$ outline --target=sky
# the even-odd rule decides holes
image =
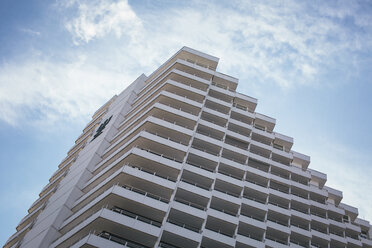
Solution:
[[[142,73],[148,75],[182,47],[187,46],[221,58],[217,70],[240,79],[238,91],[258,99],[258,105],[256,111],[275,118],[277,123],[274,131],[294,137],[294,150],[311,156],[310,168],[326,173],[328,177],[327,185],[343,191],[343,202],[359,208],[359,216],[372,222],[372,134],[371,130],[372,124],[372,1],[237,1],[191,1],[169,0],[159,1],[141,0],[137,1],[79,0],[53,1],[31,0],[1,0],[0,5],[0,228],[0,245],[4,244],[28,209],[34,201],[95,111],[115,94],[119,93]]]

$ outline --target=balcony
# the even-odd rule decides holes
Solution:
[[[302,247],[309,248],[310,246],[310,237],[303,236],[295,233],[293,234],[292,232],[290,239],[290,247]]]
[[[134,243],[138,243],[144,246],[153,247],[157,238],[160,234],[160,228],[148,223],[147,220],[143,221],[145,219],[139,219],[138,215],[134,216],[135,215],[130,216],[104,208],[95,213],[55,241],[50,247],[60,247],[71,246],[87,235],[92,230],[96,230],[99,232],[105,231],[113,235],[121,237],[122,239],[129,240]]]
[[[222,141],[224,136],[224,133],[215,129],[211,128],[211,127],[200,124],[199,124],[197,128],[196,132],[203,135],[207,137],[209,137],[218,141]]]
[[[231,234],[218,229],[215,229],[211,227],[210,228],[206,227],[203,232],[203,237],[201,245],[203,247],[209,248],[222,247],[234,247],[235,245],[235,239],[234,235]]]
[[[251,143],[249,151],[252,153],[268,159],[270,158],[271,150],[266,149],[263,145],[252,140]]]
[[[200,139],[196,139],[195,137],[191,146],[193,148],[217,157],[219,156],[220,150],[221,148],[217,146],[212,143],[207,142]]]
[[[244,222],[240,222],[239,227],[237,232],[238,234],[237,238],[237,242],[241,242],[244,240],[249,241],[251,241],[245,244],[254,244],[258,245],[255,247],[264,247],[263,243],[263,238],[265,229],[262,229],[250,224],[248,224]],[[239,239],[239,236],[243,236],[241,237]]]
[[[115,185],[98,196],[82,208],[78,209],[74,209],[74,213],[62,223],[61,230],[60,228],[61,233],[65,233],[95,212],[99,210],[103,206],[111,207],[113,206],[125,208],[129,211],[137,213],[139,215],[154,219],[156,221],[161,222],[168,208],[168,200],[133,187],[125,186]]]
[[[204,220],[204,219],[198,217],[193,214],[190,214],[186,212],[181,211],[177,210],[179,209],[171,208],[167,221],[167,222],[189,230],[199,234],[200,232],[201,234],[201,228],[203,224]]]
[[[226,164],[220,161],[218,171],[219,173],[233,178],[240,181],[244,179],[244,170],[242,170],[242,167],[238,167],[238,168],[230,164]]]
[[[193,226],[189,225],[170,219],[168,219],[167,222],[164,227],[164,233],[171,233],[165,236],[170,236],[177,237],[176,241],[172,242],[177,244],[177,246],[180,246],[181,240],[187,240],[186,243],[190,243],[192,247],[196,247],[197,244],[194,243],[200,243],[201,237],[200,230],[199,230]]]
[[[214,173],[217,166],[217,162],[210,160],[194,154],[190,152],[187,158],[186,163],[190,165],[195,167],[200,168],[209,172]]]
[[[182,176],[181,177],[181,181],[186,182],[204,189],[208,191],[211,187],[213,182],[213,179],[202,175],[194,172],[198,172],[198,168],[193,167],[189,168],[193,170],[183,170]],[[203,171],[204,172],[203,170],[199,169],[199,171]],[[192,169],[196,168],[195,169],[195,170]]]
[[[166,222],[164,228],[159,246],[159,247],[168,248],[178,248],[185,247],[196,248],[200,242],[201,240],[201,234],[188,229],[176,224],[173,224],[169,222]]]
[[[224,148],[222,151],[221,157],[235,162],[239,164],[244,165],[246,163],[247,159],[247,155],[244,155],[240,153],[238,153],[232,150]]]
[[[283,245],[287,246],[288,244],[288,240],[289,234],[286,232],[282,232],[281,230],[273,229],[268,226],[265,237],[266,241],[265,243],[269,245],[271,244],[273,248],[274,247],[282,247]],[[285,230],[286,230],[286,228],[282,229]],[[273,242],[270,242],[271,240]],[[268,224],[270,223],[269,221]],[[267,242],[268,240],[269,242]]]
[[[218,84],[218,86],[216,83],[212,82],[212,84],[210,86],[210,90],[212,90],[221,94],[227,95],[225,96],[228,97],[233,98],[235,96],[235,92],[233,91],[228,90],[226,86]]]
[[[246,123],[241,120],[238,120],[231,118],[229,120],[229,126],[230,126],[229,130],[230,130],[241,135],[246,137],[249,138],[251,137],[252,126],[250,124]]]
[[[249,113],[250,112],[243,111],[234,107],[233,107],[230,114],[231,119],[235,120],[240,122],[243,126],[244,127],[251,129],[252,129],[253,118],[253,114]]]
[[[278,191],[285,194],[289,194],[289,186],[285,185],[281,183],[276,182],[271,180],[269,184],[269,188],[273,190],[276,190],[274,191],[272,192],[280,197],[286,198],[288,197],[282,197],[284,196],[275,192],[276,191]]]
[[[208,94],[208,95],[212,97],[220,100],[230,105],[231,105],[233,98],[233,96],[229,94],[224,91],[218,90],[218,88],[213,86],[211,86],[209,91]]]
[[[179,187],[178,186],[175,197],[175,201],[192,207],[203,211],[206,211],[208,203],[210,198],[208,197],[204,197],[203,195],[199,195],[194,192],[183,189]]]
[[[170,181],[141,171],[127,166],[124,166],[123,168],[117,171],[109,177],[96,186],[76,201],[74,208],[80,207],[86,204],[99,195],[108,189],[113,185],[117,184],[124,185],[135,188],[140,190],[161,197],[159,198],[169,199],[172,193],[175,188],[175,183]]]
[[[212,194],[211,191],[202,185],[198,185],[192,182],[181,180],[181,181],[178,185],[178,189],[182,189],[183,191],[187,191],[202,198],[206,198],[208,199],[210,198]],[[204,204],[199,204],[202,205]]]
[[[189,161],[187,161],[184,167],[184,173],[187,173],[199,176],[201,181],[204,181],[203,185],[204,184],[208,185],[212,184],[208,181],[212,180],[213,182],[215,176],[213,171],[212,171],[208,168],[195,164]]]
[[[230,110],[230,104],[225,103],[225,102],[215,98],[208,96],[207,95],[207,99],[204,106],[208,108],[219,112],[225,115],[228,115]]]
[[[266,229],[266,225],[264,223],[266,216],[267,208],[265,205],[266,209],[260,207],[262,206],[255,204],[256,203],[252,204],[252,200],[248,201],[244,200],[241,209],[240,216],[240,220],[246,223],[257,222],[257,221],[261,223],[262,224],[254,225],[257,227],[261,227],[261,229]],[[249,221],[247,221],[247,218],[249,218]]]
[[[188,215],[186,216],[191,216],[193,217],[189,219],[197,218],[195,223],[197,223],[206,219],[206,208],[203,206],[184,200],[181,198],[175,198],[174,201],[175,201],[172,205],[172,209],[175,211],[182,212],[186,214]]]

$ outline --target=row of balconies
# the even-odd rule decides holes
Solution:
[[[198,185],[193,185],[196,186]]]
[[[239,225],[238,233],[249,237],[259,241],[263,241],[266,239],[283,244],[287,244],[290,237],[290,242],[298,244],[302,244],[307,243],[292,237],[293,232],[297,234],[296,229],[289,225],[290,230],[283,232],[283,227],[277,226],[276,225],[288,226],[284,224],[279,220],[274,217],[268,217],[264,229],[260,230],[257,226],[260,227],[259,223],[250,227],[244,227],[244,225],[255,224],[249,220],[245,220],[242,215],[242,219],[239,223],[232,221],[235,223],[233,232],[231,229],[231,225],[227,228],[226,223],[219,223],[230,219],[223,215],[227,213],[225,211],[220,214],[212,211],[213,207],[211,205],[211,210],[207,211],[207,216],[198,217],[207,220],[205,228],[202,233],[207,232],[207,230],[222,234],[227,237],[231,237],[233,239],[238,237],[234,233]],[[167,223],[171,223],[171,224],[181,228],[186,229],[197,234],[196,236],[201,236],[196,239],[200,241],[201,237],[202,223],[198,226],[195,226],[196,221],[192,221],[193,225],[187,224],[187,220],[194,217],[183,214],[181,212],[187,212],[195,216],[197,211],[189,211],[176,207],[178,210],[174,212],[171,211],[170,217],[167,219]],[[155,226],[159,226],[161,225],[159,221],[155,221],[139,214],[118,208],[114,208],[114,212],[118,212],[132,218]],[[318,231],[323,231],[315,227],[311,229],[316,231],[311,231],[307,239],[308,243],[312,237],[312,239],[318,238],[322,240],[323,236],[319,236]],[[193,207],[189,202],[182,201],[182,204]],[[266,229],[266,234],[264,239],[263,233]],[[185,236],[185,229],[181,233]],[[250,230],[255,227],[258,230]],[[122,239],[131,242],[127,238]],[[262,236],[257,235],[260,231]],[[190,238],[187,234],[185,238]],[[199,205],[197,209],[201,209]],[[122,194],[126,196],[129,194]],[[130,204],[124,204],[127,206]],[[205,209],[201,210],[205,212]]]

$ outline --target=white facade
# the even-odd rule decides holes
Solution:
[[[218,58],[184,47],[148,77],[142,75],[119,95],[112,98],[97,111],[40,194],[40,198],[30,207],[28,215],[22,219],[15,234],[10,237],[4,247],[178,247],[203,247],[207,248],[224,247],[326,247],[361,248],[372,247],[372,235],[370,222],[358,218],[358,209],[341,203],[342,192],[325,186],[326,175],[308,168],[310,157],[291,150],[293,138],[274,132],[275,119],[254,112],[258,100],[235,91],[238,79],[216,72]]]

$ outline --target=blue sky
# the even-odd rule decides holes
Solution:
[[[311,167],[328,174],[328,185],[344,191],[344,202],[359,207],[360,216],[372,221],[372,186],[370,179],[372,172],[372,97],[372,13],[372,3],[368,1],[213,1],[99,1],[78,0],[56,1],[26,0],[21,1],[1,0],[0,5],[0,138],[0,237],[0,244],[4,244],[39,193],[77,138],[95,110],[113,95],[118,93],[142,73],[149,74],[184,45],[220,57],[218,70],[240,79],[239,91],[259,99],[257,111],[277,119],[276,131],[294,137],[295,143],[293,149],[311,156]]]

